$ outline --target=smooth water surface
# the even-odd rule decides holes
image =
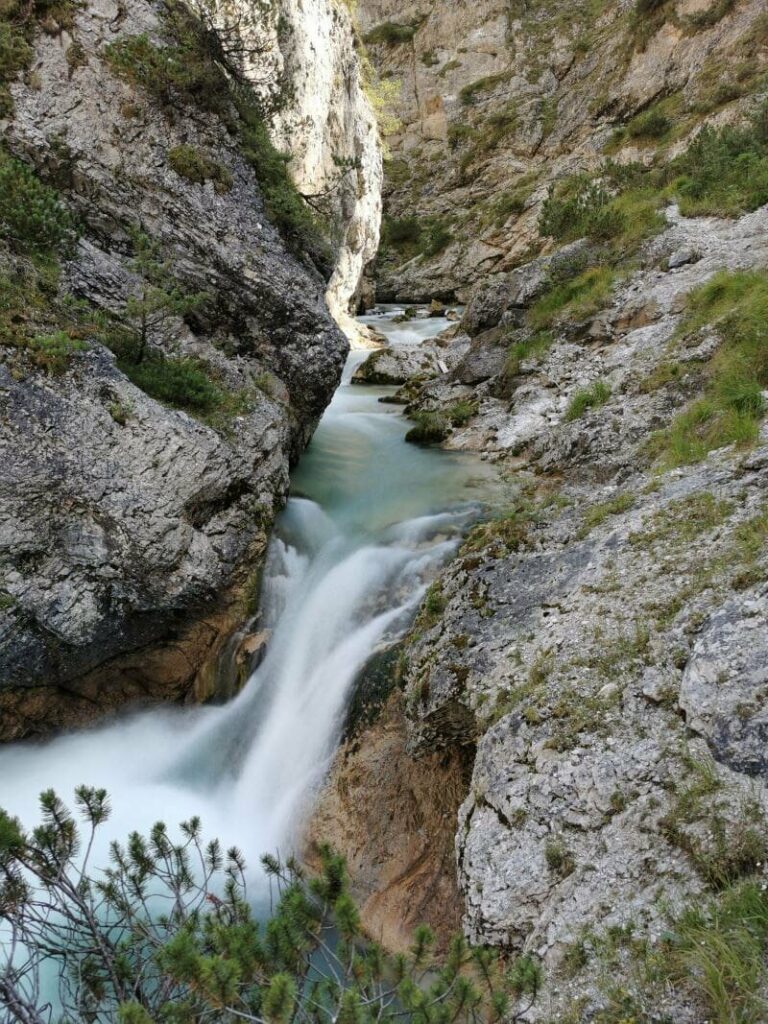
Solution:
[[[366,353],[352,353],[343,381],[293,479],[293,495],[279,519],[269,547],[259,616],[252,628],[271,631],[267,654],[240,694],[225,706],[156,709],[46,743],[0,747],[0,804],[30,825],[37,821],[37,793],[51,785],[68,801],[75,786],[82,783],[107,787],[115,810],[102,842],[137,829],[146,831],[159,818],[172,825],[196,813],[202,817],[206,834],[239,846],[253,865],[263,851],[288,850],[314,786],[320,781],[337,742],[351,686],[371,653],[403,631],[435,573],[455,550],[463,530],[493,486],[491,471],[476,458],[410,446],[402,440],[409,425],[397,407],[377,401],[388,389],[350,385],[352,371]],[[391,310],[368,319],[395,344],[416,344],[448,325],[442,317],[395,324]]]

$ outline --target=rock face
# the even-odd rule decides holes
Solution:
[[[209,296],[204,311],[177,329],[172,355],[199,359],[237,408],[214,426],[158,403],[129,381],[97,340],[87,341],[62,374],[13,370],[13,349],[0,347],[0,446],[4,468],[0,492],[0,715],[3,737],[23,735],[99,713],[125,699],[206,696],[212,661],[227,634],[243,615],[269,525],[286,492],[289,463],[306,443],[338,381],[348,345],[326,310],[323,278],[292,255],[266,215],[255,173],[218,117],[193,109],[165,110],[147,93],[115,77],[104,59],[104,47],[127,34],[159,33],[158,11],[149,3],[120,4],[96,0],[77,13],[71,33],[40,34],[27,82],[13,85],[14,114],[4,128],[7,146],[55,183],[83,226],[77,252],[64,269],[62,287],[96,309],[120,311],[136,284],[128,229],[139,226],[169,254],[179,286]],[[232,178],[227,191],[187,180],[169,166],[168,151],[185,144],[214,154]],[[66,55],[76,43],[80,57],[75,65]]]
[[[768,437],[763,419],[749,444],[726,444],[675,457],[664,448],[679,414],[707,392],[729,313],[693,329],[683,315],[692,291],[718,278],[723,287],[747,270],[754,290],[768,277],[768,206],[737,219],[686,218],[670,205],[664,231],[645,243],[598,310],[552,317],[540,350],[532,344],[531,312],[557,279],[557,262],[580,250],[571,246],[480,284],[463,314],[461,356],[449,373],[412,377],[399,392],[412,410],[446,414],[460,399],[477,405],[473,417],[450,432],[447,448],[483,450],[509,481],[508,502],[474,530],[431,597],[441,614],[419,620],[405,647],[403,750],[396,777],[416,771],[420,758],[444,752],[473,765],[455,824],[455,862],[441,867],[440,883],[448,893],[455,871],[464,931],[470,940],[540,957],[546,969],[545,989],[525,1020],[668,1020],[692,1024],[711,1018],[706,994],[691,975],[683,988],[643,973],[629,942],[664,957],[680,911],[705,906],[745,876],[763,884],[768,841],[768,773],[766,767],[766,505]],[[321,800],[313,836],[339,839],[350,853],[359,851],[370,819],[388,815],[389,775],[379,774],[364,816],[345,803],[348,780],[367,752],[376,724],[356,737],[360,748],[338,760]],[[381,848],[376,845],[363,864],[354,861],[364,895]],[[416,838],[418,826],[405,814],[393,830]],[[410,896],[390,890],[405,914]],[[400,868],[405,877],[418,864],[416,855]],[[693,423],[681,445],[701,437]]]
[[[524,262],[543,245],[535,226],[550,185],[570,173],[593,170],[602,160],[606,145],[619,162],[649,161],[655,140],[640,131],[613,137],[616,128],[660,102],[677,127],[674,151],[688,132],[697,131],[703,117],[732,118],[744,103],[740,98],[759,88],[759,70],[765,60],[762,0],[723,5],[705,1],[696,13],[684,0],[665,4],[661,19],[646,10],[635,16],[633,0],[609,0],[605,3],[516,0],[503,6],[490,0],[449,5],[441,0],[360,0],[358,17],[374,64],[400,86],[394,109],[401,127],[387,140],[391,154],[386,181],[384,243],[377,270],[378,298],[388,301],[429,301],[431,297],[466,300],[473,285]],[[422,230],[420,240],[403,245],[389,228],[415,217]]]
[[[335,267],[326,289],[326,303],[340,327],[354,340],[362,338],[360,325],[352,319],[363,272],[377,254],[381,216],[382,158],[377,121],[365,91],[350,9],[334,0],[279,0],[254,21],[250,5],[233,5],[247,18],[242,31],[249,53],[245,69],[254,85],[273,100],[286,81],[285,96],[276,102],[270,130],[279,149],[291,155],[290,172],[302,194],[310,196],[329,217],[337,233]]]

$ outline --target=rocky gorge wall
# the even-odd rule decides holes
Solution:
[[[459,325],[419,353],[377,352],[357,377],[392,383],[423,441],[485,454],[507,483],[508,497],[467,539],[458,557],[432,589],[405,645],[388,704],[340,750],[310,829],[310,840],[338,842],[350,861],[374,936],[415,904],[409,881],[421,872],[436,899],[423,903],[423,916],[446,935],[453,890],[467,938],[543,964],[544,985],[520,1020],[576,1022],[725,1021],[735,1008],[751,1023],[765,1018],[764,940],[748,951],[738,938],[768,911],[763,895],[754,916],[746,904],[767,885],[768,783],[764,754],[766,613],[766,324],[768,320],[768,132],[768,35],[760,4],[630,4],[581,6],[537,3],[506,7],[364,4],[362,16],[375,60],[391,61],[402,84],[402,132],[391,143],[380,293],[414,299],[456,294],[468,301]],[[444,220],[452,236],[439,253],[429,253],[430,217]],[[363,805],[353,795],[373,763],[380,767],[375,791]],[[391,879],[384,855],[400,835],[397,878]],[[392,791],[407,787],[409,811],[398,818]],[[446,820],[452,823],[454,858],[444,859]],[[444,796],[458,790],[464,796],[455,817]],[[723,950],[739,948],[732,974]],[[381,768],[381,750],[398,753]]]
[[[634,0],[524,0],[468,2],[361,0],[357,16],[373,63],[392,84],[400,130],[388,138],[383,243],[376,274],[379,297],[407,301],[466,300],[473,285],[489,274],[508,271],[542,248],[536,221],[551,184],[577,171],[591,172],[610,152],[619,162],[653,160],[657,144],[652,122],[641,120],[649,111],[669,120],[665,141],[671,155],[707,120],[732,120],[744,108],[740,98],[753,95],[761,76],[764,5],[757,0],[721,6],[697,0],[647,4],[638,14]]]
[[[342,269],[313,256],[298,199],[283,181],[283,162],[269,146],[256,109],[231,90],[219,66],[199,50],[205,39],[178,7],[96,0],[80,7],[56,7],[33,32],[20,16],[12,22],[25,68],[8,78],[3,168],[15,187],[31,188],[54,220],[68,211],[77,222],[77,243],[59,260],[29,236],[2,236],[3,333],[0,348],[0,449],[0,702],[3,739],[35,734],[85,720],[130,701],[205,698],[214,687],[216,658],[226,639],[251,611],[266,534],[287,490],[289,464],[303,447],[336,386],[349,345],[325,307],[328,279],[341,274],[344,296],[376,237],[376,166],[373,131],[366,113],[355,122],[354,58],[341,42],[313,54],[338,91],[350,94],[349,106],[326,111],[326,137],[344,135],[352,149],[366,152],[355,174],[354,202],[341,201]],[[125,346],[146,332],[151,357],[141,364]],[[304,96],[312,62],[305,61],[295,91]],[[323,103],[337,102],[328,92],[314,95],[318,123]],[[298,146],[304,123],[296,119],[291,130]],[[317,125],[305,135],[308,149],[317,143]],[[29,183],[15,157],[43,184]],[[5,203],[6,224],[17,214]]]
[[[300,190],[331,222],[336,263],[326,289],[326,302],[337,323],[353,341],[363,342],[364,332],[352,317],[363,273],[376,256],[379,243],[383,170],[378,124],[366,91],[359,42],[350,8],[340,0],[311,0],[310,4],[291,0],[280,0],[253,15],[251,5],[221,3],[217,7],[221,24],[238,17],[239,31],[245,45],[244,66],[247,76],[271,106],[270,132],[279,150],[291,155],[290,174]]]

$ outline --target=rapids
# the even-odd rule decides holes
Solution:
[[[222,706],[152,709],[47,742],[0,746],[0,805],[31,827],[38,819],[37,795],[50,786],[69,802],[75,786],[82,783],[107,787],[114,809],[93,864],[106,864],[106,843],[135,829],[146,832],[158,818],[172,825],[197,813],[202,818],[206,835],[240,847],[252,865],[265,850],[286,853],[295,839],[312,793],[322,778],[338,741],[353,681],[374,651],[402,634],[433,577],[458,546],[461,534],[493,487],[491,470],[473,457],[415,447],[403,441],[408,424],[398,407],[377,401],[388,389],[351,385],[351,374],[366,353],[352,352],[342,382],[294,476],[290,500],[278,520],[267,555],[259,614],[251,628],[271,631],[267,654],[236,698]],[[440,317],[394,324],[395,309],[364,318],[397,344],[416,344],[448,326]]]

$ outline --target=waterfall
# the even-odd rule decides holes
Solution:
[[[346,376],[293,478],[293,495],[279,520],[268,551],[257,629],[269,635],[266,655],[238,696],[226,706],[151,710],[42,744],[18,744],[0,748],[0,805],[30,825],[36,821],[37,793],[53,785],[65,800],[80,783],[103,786],[111,793],[114,811],[94,863],[106,863],[106,841],[149,828],[159,818],[171,825],[198,813],[207,833],[242,848],[253,865],[263,851],[289,850],[304,819],[306,809],[338,743],[351,690],[363,666],[378,649],[401,636],[432,579],[456,547],[492,477],[486,465],[469,456],[414,447],[403,442],[407,423],[396,406],[377,402],[386,390],[351,385],[348,378],[363,353],[352,353]],[[409,332],[384,317],[378,327],[417,342],[421,332],[438,330],[445,322],[420,320]]]

